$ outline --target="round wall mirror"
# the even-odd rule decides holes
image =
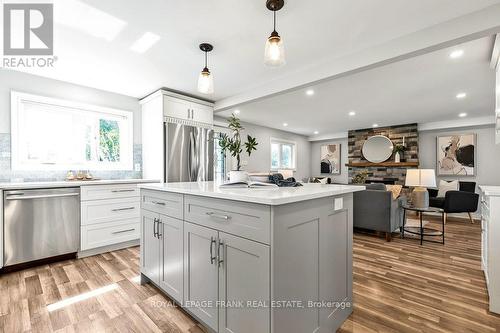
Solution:
[[[388,137],[380,135],[376,135],[371,137],[366,140],[362,147],[362,151],[364,158],[370,162],[375,163],[380,163],[388,160],[392,156],[393,150],[393,143]]]

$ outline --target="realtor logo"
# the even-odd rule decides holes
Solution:
[[[4,55],[18,56],[21,55],[53,55],[53,4],[34,3],[32,4],[4,4],[3,12],[4,30]]]

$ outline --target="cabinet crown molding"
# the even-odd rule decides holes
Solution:
[[[139,100],[139,102],[141,105],[161,96],[167,96],[182,99],[187,101],[196,103],[204,105],[211,107],[214,107],[214,103],[206,100],[186,95],[179,93],[174,92],[163,89],[160,89],[150,94]]]

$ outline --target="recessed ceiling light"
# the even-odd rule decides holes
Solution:
[[[283,126],[286,127],[288,126],[288,123],[283,123]]]
[[[306,91],[306,95],[310,96],[314,95],[315,91],[314,93],[314,90],[310,89]]]
[[[351,111],[347,114],[350,116],[355,116],[356,114],[356,112],[355,111]]]
[[[133,51],[141,54],[146,52],[149,49],[157,42],[159,41],[160,37],[160,36],[150,32],[146,32],[138,39],[131,45],[130,49]]]
[[[237,115],[240,114],[240,110],[238,109],[236,109],[236,111],[235,109],[233,113]]]
[[[454,51],[450,53],[449,57],[453,59],[459,58],[463,56],[464,52],[464,51],[460,49],[458,50],[454,50]]]
[[[466,93],[462,92],[463,93],[458,93],[456,96],[457,99],[462,99],[466,97],[467,95]]]
[[[378,127],[380,126],[376,123],[375,123],[371,126],[375,128]]]
[[[318,131],[314,131],[315,136],[316,135],[320,133]]]
[[[462,118],[467,116],[467,113],[463,112],[464,113],[460,113],[458,116]]]

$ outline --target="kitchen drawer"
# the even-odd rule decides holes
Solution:
[[[100,224],[87,225],[81,227],[81,251],[89,250],[100,247],[112,245],[128,241],[137,240],[140,238],[140,223],[141,222],[134,218]]]
[[[94,200],[111,199],[131,197],[139,197],[140,193],[138,186],[134,182],[134,184],[105,185],[90,185],[81,187],[81,200],[83,201]]]
[[[135,218],[139,223],[140,219],[140,197],[133,197],[131,198],[125,198],[101,200],[85,201],[81,201],[81,226],[86,225],[109,222],[119,220]]]
[[[179,219],[183,219],[183,196],[182,194],[166,192],[154,191],[142,190],[141,195],[141,208],[171,217]]]
[[[184,199],[184,216],[186,221],[209,227],[214,229],[245,238],[261,242],[266,244],[270,244],[270,206],[220,199],[191,196],[186,195]]]

